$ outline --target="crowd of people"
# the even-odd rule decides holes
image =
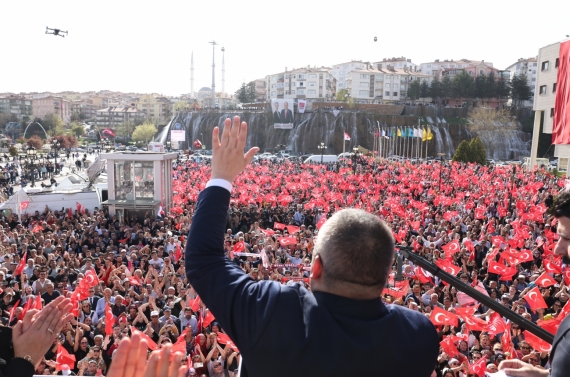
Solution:
[[[285,161],[277,165],[266,162],[253,163],[236,179],[226,223],[225,250],[228,257],[254,280],[275,280],[287,285],[300,284],[310,289],[309,277],[316,234],[329,217],[345,207],[360,208],[383,219],[392,230],[396,244],[411,246],[417,253],[489,295],[492,299],[551,332],[570,311],[570,272],[551,251],[557,239],[555,219],[546,211],[564,184],[563,180],[543,171],[530,172],[508,168],[455,163],[392,162],[365,160],[354,173],[349,161],[334,171],[324,166]],[[44,356],[35,365],[35,374],[105,375],[113,362],[121,339],[137,336],[147,340],[150,350],[167,347],[184,353],[180,363],[188,366],[188,376],[236,376],[241,354],[187,281],[184,265],[185,244],[198,196],[209,178],[210,165],[178,160],[173,171],[173,203],[164,216],[129,219],[122,224],[104,208],[72,213],[53,208],[23,215],[21,223],[14,214],[4,213],[0,225],[2,264],[0,271],[2,325],[12,327],[30,310],[39,309],[61,296],[72,299],[74,317],[66,324]],[[501,360],[515,359],[548,369],[549,345],[445,283],[406,260],[403,267],[404,281],[395,281],[396,265],[381,300],[425,314],[435,325],[442,344],[440,355],[434,362],[434,374],[445,377],[481,376],[486,372],[496,372]],[[538,291],[543,300],[537,303],[529,298],[529,293]],[[434,312],[445,314],[442,322]]]

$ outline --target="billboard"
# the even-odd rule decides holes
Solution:
[[[298,101],[298,112],[300,113],[304,113],[306,108],[306,100],[301,100],[300,98]]]
[[[272,99],[271,101],[274,129],[292,129],[294,124],[294,99]]]
[[[176,141],[176,142],[183,141],[181,142],[185,141],[186,131],[184,130],[171,130],[170,140],[173,142]]]

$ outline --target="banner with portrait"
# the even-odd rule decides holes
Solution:
[[[274,129],[292,129],[294,124],[294,99],[272,99],[271,102]]]

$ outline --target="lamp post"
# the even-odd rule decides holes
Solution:
[[[277,146],[275,147],[277,151],[281,151],[285,149],[286,149],[286,145],[282,144],[277,144],[279,145],[275,145]]]
[[[442,174],[443,156],[446,154],[442,153],[439,153],[437,154],[440,158],[440,163],[439,180],[439,190],[441,193],[441,184]]]
[[[323,162],[323,157],[324,151],[326,148],[325,144],[323,143],[325,142],[321,142],[317,147],[320,151],[321,157],[321,165]]]
[[[61,145],[60,142],[55,139],[54,139],[51,144],[52,151],[54,152],[54,162],[57,167],[57,156],[59,152],[59,149]]]
[[[35,170],[34,160],[37,152],[35,148],[31,145],[27,148],[27,149],[26,153],[30,160],[30,162],[28,166],[29,171],[30,171],[32,183],[31,182],[31,187],[35,187],[35,179],[34,168]]]
[[[166,148],[169,152],[171,148],[171,142],[170,140],[166,142]]]
[[[351,156],[353,167],[353,171],[355,175],[356,173],[357,163],[358,159],[363,155],[361,154],[363,153],[359,152],[358,147],[354,147],[353,150],[352,154],[351,152]]]

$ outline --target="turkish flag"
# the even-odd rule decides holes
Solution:
[[[295,245],[297,244],[297,239],[294,237],[281,237],[279,240],[279,241],[282,246]]]
[[[457,348],[454,344],[452,339],[449,337],[445,337],[440,343],[440,345],[444,352],[451,357],[453,357],[459,354],[459,352]]]
[[[570,285],[570,268],[567,267],[563,273],[562,276],[563,274],[564,281],[566,285]]]
[[[523,330],[524,339],[533,347],[535,351],[540,352],[550,352],[550,351],[552,347],[549,343],[541,339],[527,330],[525,330],[524,332]]]
[[[456,327],[458,326],[458,319],[457,315],[442,309],[437,306],[435,306],[430,315],[430,321],[435,325],[441,326],[444,325],[450,325]]]
[[[245,245],[244,241],[240,241],[234,244],[234,251],[237,252],[241,252],[245,250]]]
[[[426,271],[422,268],[418,266],[416,266],[415,271],[415,273],[417,277],[421,284],[426,284],[424,283],[432,282],[432,279],[433,275]]]
[[[56,359],[56,370],[60,371],[62,365],[68,365],[71,370],[73,370],[75,365],[76,358],[74,354],[69,354],[65,348],[60,344],[58,344],[57,354]]]
[[[503,333],[507,330],[507,326],[505,322],[500,314],[496,312],[495,312],[491,315],[487,325],[486,330],[490,335],[494,335],[498,334]]]
[[[84,277],[81,281],[80,285],[84,283],[89,288],[93,287],[100,284],[100,282],[96,273],[93,269],[91,269],[86,272]]]
[[[129,281],[131,285],[135,285],[137,286],[142,284],[142,283],[137,276],[131,276],[129,279]]]
[[[442,250],[445,252],[446,256],[446,257],[451,258],[452,255],[460,251],[460,245],[458,241],[459,240],[455,240],[451,242],[443,246],[442,245]]]
[[[109,305],[109,303],[106,303],[105,316],[105,334],[110,336],[113,332],[114,317],[112,313],[112,311]]]
[[[9,322],[7,323],[11,324],[14,316],[15,309],[19,306],[20,300],[17,300],[17,301],[10,310],[9,312],[10,314],[9,318]]]
[[[68,208],[67,213],[68,218],[74,217],[73,216],[73,212],[71,208]]]
[[[14,276],[18,276],[22,274],[25,268],[26,264],[26,262],[27,252],[25,252],[20,261],[17,267],[14,272]]]
[[[460,273],[461,269],[461,268],[449,261],[448,260],[438,259],[435,263],[439,268],[448,273],[454,276],[455,276]]]
[[[570,144],[570,41],[566,41],[561,43],[560,42],[559,58],[555,60],[559,61],[557,77],[557,87],[555,101],[554,114],[552,130],[552,144]]]
[[[127,236],[127,238],[119,240],[119,243],[122,244],[126,244],[128,242],[129,238]]]
[[[150,350],[153,351],[159,348],[158,347],[157,345],[146,333],[138,331],[135,327],[131,326],[130,328],[132,334],[137,333],[144,339],[147,341],[147,345]]]
[[[486,356],[484,356],[476,362],[470,365],[469,366],[469,373],[475,374],[480,377],[484,376],[486,371],[486,363],[487,361]]]
[[[172,355],[177,352],[184,353],[182,354],[186,355],[186,339],[185,341],[184,337],[179,337],[175,344],[171,346],[171,353]]]
[[[273,228],[274,226],[274,229],[284,230],[286,227],[286,225],[281,223],[275,222]]]
[[[327,219],[326,215],[322,215],[320,219],[317,223],[316,225],[317,229],[319,229],[320,230],[321,228],[327,220]]]
[[[538,287],[534,287],[534,288],[528,291],[523,297],[527,302],[533,311],[536,311],[536,309],[543,308],[548,308],[548,307]]]
[[[27,209],[29,204],[29,201],[24,201],[20,203],[20,209],[23,210]]]
[[[474,210],[474,215],[475,219],[480,219],[480,220],[484,219],[485,215],[485,209],[480,207],[479,207]]]
[[[179,244],[176,244],[175,251],[174,255],[175,263],[177,263],[179,259],[180,259],[182,255],[181,248]]]
[[[545,288],[553,285],[558,283],[546,272],[543,273],[543,274],[538,277],[535,281],[536,284],[541,287]]]
[[[562,269],[561,266],[551,259],[544,259],[543,262],[543,266],[546,271],[546,272],[560,274],[562,273]]]
[[[500,275],[504,274],[508,267],[504,265],[493,260],[490,260],[488,264],[488,272],[491,273],[495,274]]]
[[[534,260],[534,258],[532,252],[529,250],[521,250],[521,252],[516,255],[516,260],[517,258],[518,263],[530,262]]]
[[[40,294],[39,296],[38,294],[35,299],[33,305],[32,303],[31,309],[34,309],[41,310],[43,307]]]
[[[472,315],[470,316],[464,316],[463,319],[465,323],[466,327],[469,331],[484,331],[488,324],[489,323],[480,318]]]
[[[234,342],[232,341],[228,335],[224,333],[219,332],[217,333],[218,343],[221,344],[226,344],[230,346],[235,352],[238,352],[238,349]]]
[[[300,227],[291,225],[287,225],[286,227],[289,233],[289,234],[293,234],[300,231]]]
[[[216,319],[215,318],[209,309],[207,312],[204,318],[203,323],[203,328],[205,328],[209,326],[211,322],[212,322]]]
[[[198,312],[199,308],[200,299],[198,295],[197,295],[195,299],[194,299],[190,305],[190,307],[194,313]]]
[[[33,233],[41,233],[43,231],[43,227],[40,225],[36,225],[32,230]]]
[[[463,318],[466,316],[473,316],[477,309],[479,305],[477,303],[477,305],[461,307],[455,308],[456,313],[459,317]]]

